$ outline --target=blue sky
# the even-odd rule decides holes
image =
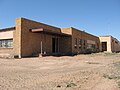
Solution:
[[[74,27],[85,31],[98,36],[105,35],[111,35],[115,37],[120,40],[120,0],[0,0],[0,28],[10,27],[15,25],[15,18],[19,17],[23,17],[34,20],[51,25],[63,28],[64,27]]]

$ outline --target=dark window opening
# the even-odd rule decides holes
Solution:
[[[86,44],[86,40],[84,40],[84,47]]]
[[[59,51],[59,39],[57,38],[52,38],[52,52],[54,53],[58,53]]]
[[[86,49],[86,40],[83,40],[83,43],[84,47],[82,48]]]
[[[78,43],[79,41],[79,49],[83,48],[82,47],[82,39],[79,39]]]
[[[116,44],[119,44],[117,43],[119,42],[115,41]]]
[[[102,51],[107,51],[107,42],[102,42]]]

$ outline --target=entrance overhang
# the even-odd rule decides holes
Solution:
[[[33,33],[44,33],[54,35],[63,36],[67,36],[67,37],[71,36],[71,35],[60,32],[49,30],[43,28],[40,28],[36,29],[31,29],[29,30]]]

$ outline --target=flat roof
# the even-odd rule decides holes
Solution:
[[[56,32],[51,30],[48,30],[43,28],[39,28],[37,29],[30,29],[31,32],[36,33],[41,33],[41,32],[54,35],[67,36],[71,36],[71,35],[60,32]]]
[[[92,34],[85,31],[86,30],[82,30],[72,27],[71,28],[79,31],[87,34],[98,38],[98,36]]]
[[[110,35],[104,35],[102,36],[98,36],[101,37],[113,37]]]
[[[6,28],[0,29],[0,32],[8,31],[13,30],[16,28],[14,27],[8,27],[10,28]]]

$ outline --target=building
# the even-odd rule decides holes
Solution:
[[[4,29],[0,30],[0,53],[6,53],[12,56],[22,58],[20,57],[32,56],[38,54],[55,55],[71,55],[81,53],[86,53],[89,51],[94,52],[98,52],[99,50],[99,39],[98,37],[76,29],[71,27],[69,28],[61,28],[55,27],[41,23],[23,18],[17,18],[15,27],[9,28]]]
[[[100,41],[100,51],[113,52],[120,52],[120,42],[115,38],[111,36],[101,36],[99,37]]]
[[[0,55],[6,55],[10,57],[13,57],[18,58],[32,56],[41,54],[42,55],[72,55],[76,54],[85,53],[99,52],[101,47],[100,41],[102,41],[103,42],[101,38],[103,37],[98,37],[90,34],[84,31],[81,31],[72,27],[68,28],[60,28],[52,26],[38,22],[30,20],[23,18],[17,18],[15,27],[8,28],[2,29],[0,31]]]

